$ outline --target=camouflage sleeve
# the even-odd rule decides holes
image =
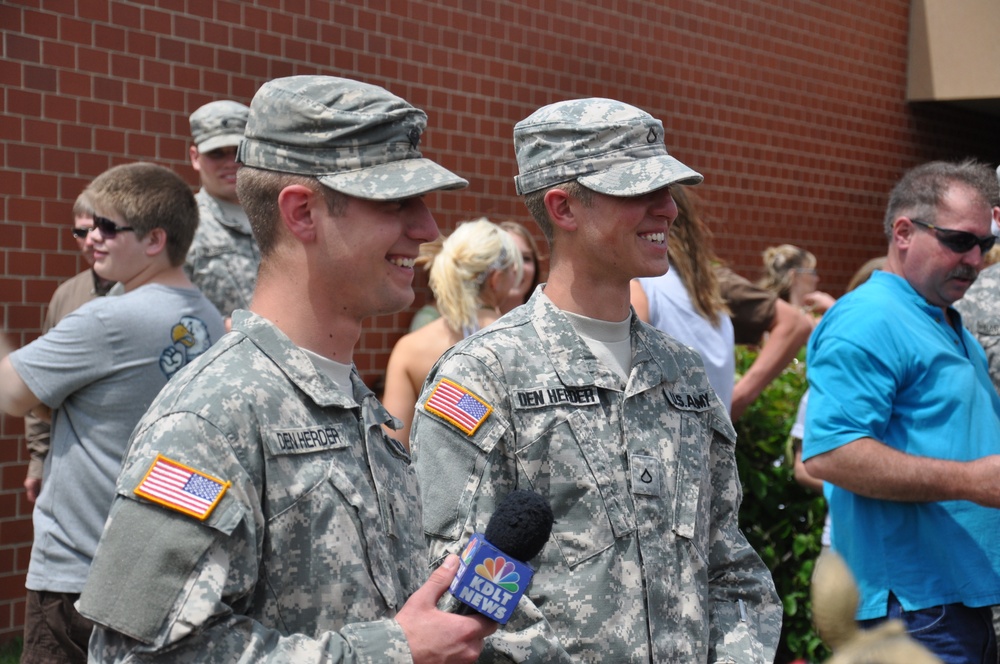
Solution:
[[[300,634],[284,635],[236,612],[221,599],[220,594],[226,574],[228,555],[221,541],[215,541],[206,552],[193,574],[188,578],[171,611],[171,618],[149,643],[98,625],[91,638],[88,661],[99,663],[138,661],[153,663],[198,662],[213,664],[225,662],[283,663],[288,662],[371,663],[378,662],[407,664],[413,661],[401,627],[393,619],[347,625],[340,632],[325,632],[314,636]]]
[[[738,517],[742,494],[735,458],[735,433],[727,416],[717,412],[710,415],[714,429],[711,447],[712,519],[709,559],[709,591],[711,600],[709,661],[758,663],[773,662],[780,637],[782,609],[770,572],[739,529]]]
[[[458,354],[452,356],[431,372],[418,403],[411,438],[422,495],[425,530],[428,540],[432,567],[437,567],[449,553],[460,554],[470,535],[476,532],[483,532],[500,499],[517,487],[516,462],[512,452],[511,427],[503,412],[506,392],[498,376],[478,360],[466,355]],[[540,608],[529,597],[530,592],[522,597],[508,623],[486,640],[479,663],[508,662],[560,663],[572,661]],[[428,396],[436,383],[443,377],[453,380],[474,392],[494,408],[472,435],[468,435],[454,425],[428,412],[425,407]]]
[[[196,252],[189,256],[184,266],[185,271],[191,281],[217,308],[223,317],[230,317],[235,309],[249,309],[256,281],[256,266],[252,260],[235,252],[227,253]]]
[[[28,413],[25,417],[25,433],[26,445],[29,452],[29,461],[27,473],[27,478],[41,479],[43,475],[44,460],[48,453],[50,446],[50,423]]]
[[[983,347],[988,363],[989,374],[995,390],[1000,394],[1000,313],[996,304],[996,293],[1000,292],[1000,267],[992,266],[981,272],[977,280],[962,299],[955,302],[953,306],[958,310],[962,317],[964,325]]]
[[[269,591],[261,577],[262,553],[266,536],[256,485],[233,455],[222,433],[191,413],[174,413],[156,422],[156,430],[181,439],[197,440],[203,453],[220,457],[216,472],[231,483],[204,521],[139,499],[134,492],[160,451],[138,430],[118,481],[116,495],[77,609],[97,624],[90,643],[89,662],[202,662],[209,664],[225,662],[411,662],[409,647],[399,623],[391,619],[352,623],[340,629],[308,634],[286,633],[254,619],[254,610]]]

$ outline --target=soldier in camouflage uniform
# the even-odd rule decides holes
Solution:
[[[984,348],[989,366],[989,374],[995,390],[1000,394],[1000,262],[981,270],[977,279],[961,299],[956,301],[953,306],[961,314],[963,324]],[[994,628],[1000,642],[1000,606],[994,606],[992,611]],[[994,219],[992,230],[994,234],[998,234],[997,224]],[[1000,167],[997,172],[1000,179]]]
[[[199,173],[202,187],[196,196],[199,206],[200,224],[185,265],[185,270],[191,280],[219,310],[223,317],[229,319],[235,309],[248,309],[253,295],[261,253],[252,234],[247,214],[240,205],[236,192],[236,150],[243,136],[249,110],[246,106],[234,101],[225,100],[204,104],[189,117],[193,140],[189,150],[192,167]]]
[[[966,292],[962,299],[955,301],[954,306],[962,316],[963,324],[977,339],[985,350],[989,366],[989,373],[995,389],[1000,393],[1000,262],[981,271],[975,282]]]
[[[550,281],[537,289],[529,302],[445,353],[425,381],[411,438],[424,501],[424,523],[434,563],[461,548],[472,532],[482,532],[498,502],[513,489],[528,488],[547,496],[556,515],[552,538],[533,563],[538,571],[507,626],[488,640],[481,661],[580,662],[771,662],[776,652],[782,612],[770,575],[737,526],[741,491],[734,457],[735,433],[725,409],[710,386],[698,354],[638,320],[629,309],[629,280],[662,273],[668,268],[666,235],[677,212],[669,186],[699,183],[703,177],[666,153],[662,123],[637,108],[609,99],[583,99],[546,106],[515,126],[514,141],[519,170],[515,185],[551,243]]]
[[[160,394],[134,433],[93,571],[80,603],[80,611],[97,623],[90,649],[91,661],[233,662],[472,662],[496,625],[481,617],[447,614],[435,606],[458,566],[455,558],[425,582],[427,559],[416,480],[404,447],[384,434],[382,425],[395,422],[360,379],[351,362],[364,318],[401,310],[412,301],[413,266],[420,245],[439,234],[422,194],[465,186],[467,182],[421,155],[417,148],[427,115],[381,88],[331,76],[299,76],[266,83],[253,98],[244,142],[240,146],[239,194],[254,222],[262,252],[262,267],[252,310],[235,313],[232,332]]]

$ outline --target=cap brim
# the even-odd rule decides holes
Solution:
[[[336,191],[358,198],[372,200],[393,200],[417,196],[439,190],[452,190],[467,187],[469,182],[436,163],[426,158],[400,160],[356,170],[315,176],[322,184]]]
[[[704,180],[703,176],[670,155],[661,155],[619,164],[597,173],[578,177],[578,182],[589,189],[603,194],[622,197],[642,195],[670,185],[678,184],[689,185],[698,185]]]
[[[234,147],[238,146],[243,137],[243,134],[227,134],[210,138],[200,143],[196,144],[199,153],[206,153],[218,149],[228,147]]]

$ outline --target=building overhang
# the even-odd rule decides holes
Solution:
[[[1000,0],[911,0],[910,17],[907,100],[911,102],[945,102],[1000,116],[1000,67],[997,63],[1000,55]]]

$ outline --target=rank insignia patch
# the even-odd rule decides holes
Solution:
[[[457,384],[447,379],[441,379],[434,388],[424,407],[427,411],[437,415],[454,425],[468,435],[472,435],[487,418],[492,411],[492,407],[474,394]]]
[[[163,456],[159,454],[133,493],[159,504],[202,520],[206,519],[221,499],[226,490],[231,484],[205,474]]]

